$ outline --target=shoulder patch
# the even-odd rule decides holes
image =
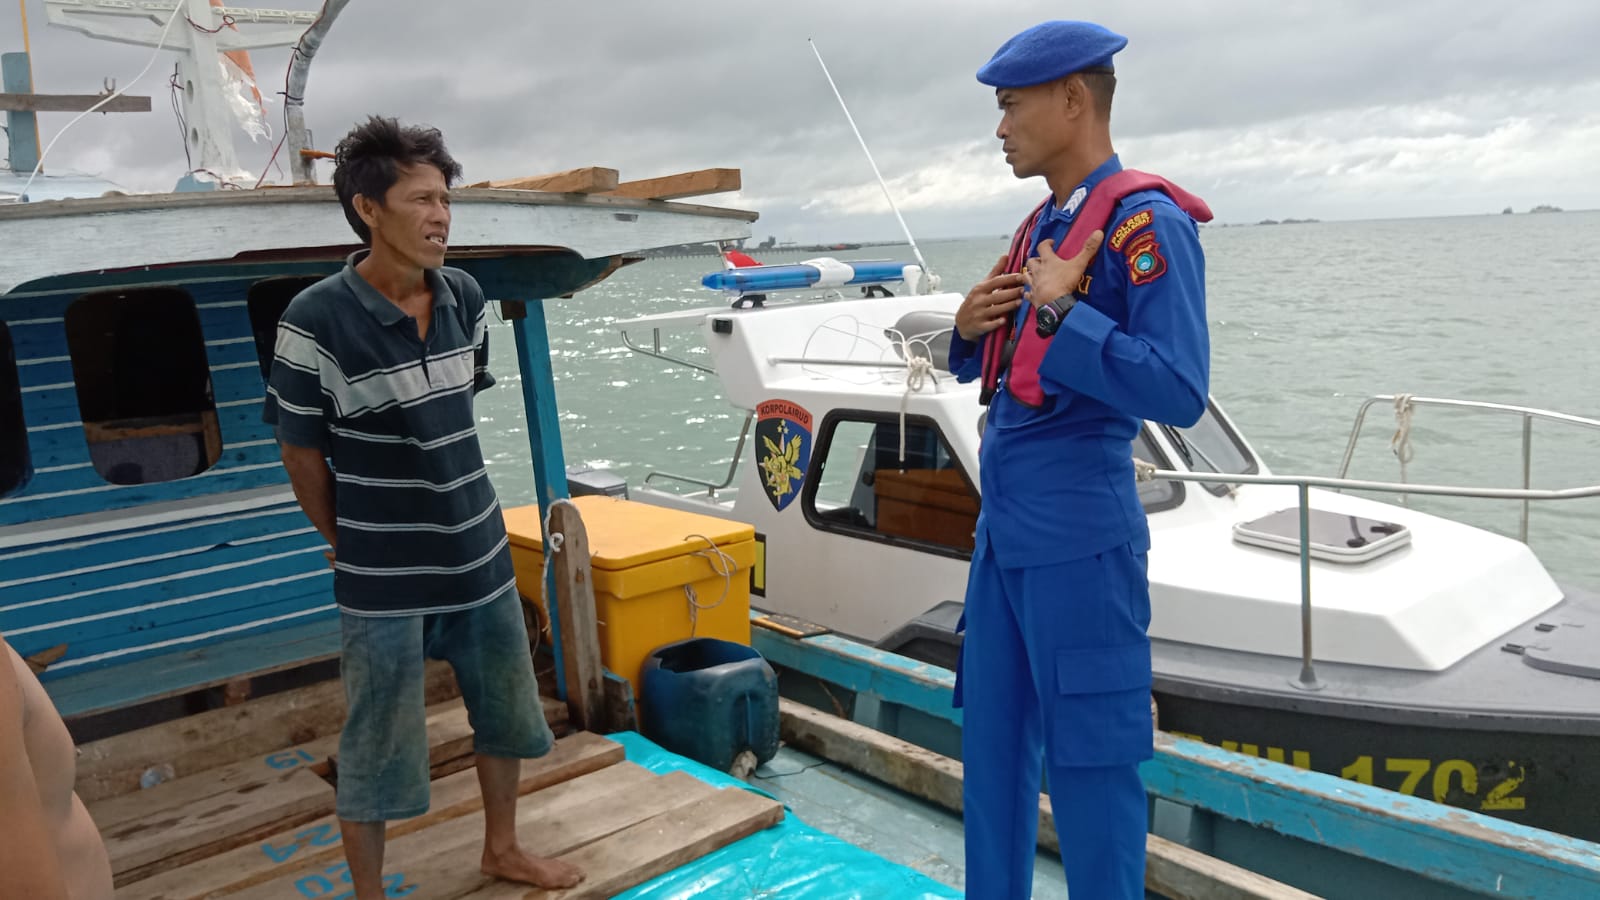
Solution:
[[[1153,231],[1140,235],[1127,245],[1125,253],[1132,285],[1143,285],[1155,280],[1166,272],[1166,263],[1160,252],[1160,245]]]
[[[1152,210],[1146,209],[1127,219],[1114,230],[1109,241],[1111,249],[1115,251],[1121,251],[1125,242],[1138,230],[1150,225],[1153,220]]]

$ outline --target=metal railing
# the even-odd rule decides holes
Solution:
[[[726,477],[722,482],[716,483],[691,477],[662,472],[651,472],[644,478],[644,484],[648,485],[655,479],[668,480],[690,484],[705,488],[709,497],[715,499],[718,491],[725,489],[731,485],[737,473],[739,464],[755,413],[748,413],[743,423]]]
[[[1316,677],[1313,659],[1313,635],[1311,606],[1310,505],[1309,490],[1313,487],[1490,499],[1520,499],[1526,502],[1600,497],[1600,484],[1571,488],[1549,490],[1490,488],[1387,482],[1317,476],[1290,476],[1229,474],[1230,484],[1292,486],[1298,488],[1299,546],[1301,593],[1302,668],[1299,677],[1289,680],[1292,685],[1307,690],[1319,690],[1322,686]],[[1203,482],[1216,480],[1216,473],[1182,472],[1140,466],[1140,479]]]
[[[1416,397],[1408,395],[1376,395],[1363,402],[1356,415],[1337,477],[1342,479],[1347,475],[1368,411],[1379,402],[1395,406],[1397,415],[1409,419],[1411,407],[1428,406],[1514,414],[1522,418],[1522,486],[1524,490],[1531,489],[1531,468],[1532,424],[1535,419],[1600,430],[1600,420],[1534,408],[1487,402],[1436,398]],[[1524,543],[1528,542],[1530,511],[1531,497],[1521,497],[1522,503],[1519,538]],[[1402,431],[1409,431],[1409,421],[1401,425]],[[1406,480],[1404,467],[1402,466],[1402,483]],[[1425,493],[1418,491],[1407,491],[1402,493]]]
[[[662,345],[660,328],[652,328],[652,347],[646,347],[636,344],[629,336],[626,330],[620,330],[621,336],[624,346],[637,353],[654,358],[680,365],[709,374],[715,374],[716,370],[712,367],[680,357],[674,356],[664,351]],[[694,479],[680,479],[689,481]]]

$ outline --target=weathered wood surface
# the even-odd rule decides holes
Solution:
[[[781,703],[782,736],[789,745],[856,771],[955,812],[962,811],[962,763],[880,732],[784,699]],[[1310,900],[1315,896],[1152,835],[1147,838],[1146,887],[1159,895],[1180,900]],[[1039,846],[1049,850],[1060,850],[1048,797],[1040,797]]]
[[[559,857],[615,833],[654,814],[706,795],[711,787],[681,773],[658,777],[631,763],[625,763],[525,797],[518,809],[518,839],[529,852],[546,857]],[[482,894],[521,897],[529,886],[495,881],[478,869],[478,849],[483,831],[482,819],[466,818],[415,837],[402,872],[404,888],[414,888],[418,896],[453,898]]]
[[[742,188],[741,170],[729,168],[712,168],[655,178],[624,182],[609,192],[614,196],[645,199],[670,200],[736,191]]]
[[[336,679],[251,700],[235,706],[211,710],[82,745],[77,765],[76,792],[87,803],[138,790],[141,773],[153,767],[170,764],[178,778],[254,757],[266,756],[325,735],[337,734],[345,721],[345,700],[342,682]],[[453,674],[446,663],[429,662],[425,676],[425,701],[433,705],[459,695]]]
[[[267,882],[292,880],[342,864],[343,854],[337,818],[331,815],[268,836],[261,840],[127,886],[118,892],[118,900],[197,900],[230,895]],[[622,763],[625,755],[622,746],[593,734],[581,733],[559,740],[550,754],[524,764],[518,792],[525,795]],[[476,769],[468,769],[433,781],[430,808],[422,816],[390,823],[386,832],[390,841],[483,809]]]
[[[481,182],[469,186],[475,188],[485,188],[566,193],[601,193],[616,190],[619,185],[619,172],[615,169],[600,167],[585,167],[555,173],[495,181]]]
[[[204,797],[180,808],[154,808],[147,814],[100,830],[110,857],[115,883],[120,886],[202,859],[330,813],[334,807],[333,787],[308,767],[295,767],[275,776],[237,787],[225,793]]]
[[[521,895],[529,900],[603,900],[757,832],[778,824],[784,816],[784,808],[774,800],[743,789],[730,788],[649,818],[562,858],[590,873],[585,882],[571,889],[556,891],[529,891]],[[485,900],[499,894],[483,894]]]
[[[159,784],[154,787],[88,803],[86,807],[97,826],[104,834],[139,819],[158,819],[180,812],[218,795],[250,790],[288,778],[294,769],[309,768],[320,776],[327,776],[327,758],[338,748],[338,735],[330,735],[275,752],[264,758],[253,758],[207,770]]]
[[[105,99],[105,95],[45,94],[23,93],[0,93],[0,112],[80,112],[90,109]],[[152,108],[151,96],[121,95],[99,107],[95,112],[149,112]]]
[[[596,605],[586,528],[576,507],[567,503],[558,503],[550,511],[550,531],[563,536],[559,547],[551,560],[554,574],[562,656],[569,702],[576,727],[583,729],[600,728],[605,714],[604,666],[601,658]]]

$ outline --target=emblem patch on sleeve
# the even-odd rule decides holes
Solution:
[[[1126,220],[1113,231],[1110,241],[1110,248],[1115,251],[1121,251],[1125,242],[1138,230],[1151,224],[1153,220],[1152,210],[1146,210],[1142,211]]]
[[[1160,252],[1160,244],[1152,232],[1143,234],[1127,245],[1125,252],[1132,284],[1139,285],[1149,283],[1164,274],[1166,270],[1166,262]]]

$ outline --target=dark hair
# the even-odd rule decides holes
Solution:
[[[1108,69],[1090,69],[1078,73],[1094,103],[1097,113],[1103,118],[1109,118],[1116,84],[1116,75]]]
[[[392,117],[370,116],[366,122],[357,125],[336,145],[333,184],[349,223],[364,243],[371,243],[370,230],[355,210],[354,197],[361,195],[382,206],[388,190],[399,180],[399,168],[415,165],[431,165],[442,173],[448,187],[461,178],[462,168],[448,153],[440,131],[430,127],[413,125],[403,126]]]

